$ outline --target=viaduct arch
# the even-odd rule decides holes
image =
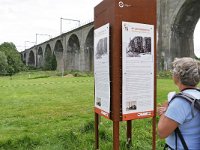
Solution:
[[[29,54],[28,63],[29,66],[35,66],[35,55],[33,51],[31,50]]]
[[[93,57],[94,53],[94,28],[91,28],[88,34],[84,43],[85,43],[84,46],[84,52],[85,66],[85,70],[88,71],[93,71],[94,63],[94,55]]]
[[[80,63],[80,42],[78,36],[76,34],[72,34],[69,38],[68,42],[67,43],[67,53],[66,66],[67,70],[81,70],[79,69]]]
[[[158,0],[158,29],[157,27],[158,33],[158,43],[157,48],[158,60],[157,65],[159,70],[165,69],[166,70],[171,68],[171,63],[175,57],[184,57],[186,56],[195,57],[194,52],[194,40],[193,42],[194,37],[193,36],[195,27],[200,17],[200,1],[198,0],[168,0],[162,1],[164,0]]]
[[[43,51],[41,47],[39,47],[37,53],[37,66],[40,68],[44,67],[43,66]]]
[[[63,51],[64,53],[63,45],[61,41],[62,40],[57,40],[54,48],[54,52],[56,59],[57,64],[55,65],[57,65],[57,69],[60,70],[62,70],[63,62]]]
[[[186,56],[195,57],[194,52],[194,39],[193,35],[195,27],[200,17],[200,0],[157,0],[157,66],[158,70],[167,70],[171,68],[171,63],[175,57],[182,57]],[[48,43],[52,49],[52,55],[55,54],[57,65],[57,70],[72,70],[89,71],[93,71],[93,60],[94,26],[92,22],[73,30],[58,36],[50,40],[35,46],[21,53],[25,53],[23,58],[27,65],[31,65],[29,60],[31,53],[30,54],[31,49],[34,53],[34,56],[37,57],[35,62],[35,66],[44,66],[45,62],[45,48]],[[35,52],[40,46],[43,51],[43,55],[39,54],[39,50],[37,53]]]

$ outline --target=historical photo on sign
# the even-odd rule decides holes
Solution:
[[[134,25],[127,22],[123,22],[123,27],[122,25],[123,31],[123,32],[125,35],[123,38],[123,47],[125,51],[126,49],[126,57],[134,57],[136,61],[137,60],[141,60],[140,59],[149,61],[153,59],[152,46],[153,48],[153,41],[152,36],[149,34],[153,29],[152,25],[147,28],[143,27],[145,26],[144,23],[141,27],[139,24],[135,24],[135,26],[131,26]]]
[[[110,78],[109,61],[110,63],[109,56],[109,24],[107,24],[97,29],[95,29],[94,34],[94,68],[95,88],[95,112],[108,118],[109,118],[110,110]]]
[[[96,98],[96,105],[100,107],[101,107],[101,98],[97,97]]]
[[[126,50],[127,56],[128,57],[141,57],[143,55],[150,55],[151,53],[151,37],[149,37],[135,36],[137,37],[133,37],[128,44],[127,51]]]
[[[122,68],[123,72],[122,83],[122,94],[123,120],[129,120],[143,117],[147,117],[152,116],[153,111],[154,99],[154,26],[152,25],[139,23],[127,22],[122,22]]]
[[[96,59],[101,59],[103,55],[107,55],[107,37],[104,38],[99,40],[97,44],[96,51],[96,55],[95,53]]]
[[[126,111],[135,110],[137,109],[137,104],[136,103],[138,102],[134,101],[128,101],[130,102],[126,102]]]

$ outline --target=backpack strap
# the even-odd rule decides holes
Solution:
[[[174,149],[170,147],[166,142],[165,145],[163,149],[164,150],[174,150]]]
[[[172,97],[171,101],[169,103],[174,99],[178,97],[181,98],[185,99],[186,100],[191,103],[192,109],[191,108],[192,118],[194,118],[194,112],[195,102],[197,99],[191,95],[186,93],[181,92],[179,93],[178,93]]]
[[[197,87],[197,88],[194,89],[200,92],[200,88]]]
[[[189,150],[185,141],[183,137],[179,128],[178,127],[175,129],[176,143],[176,150],[177,148],[177,135],[178,135],[184,148],[184,150]]]

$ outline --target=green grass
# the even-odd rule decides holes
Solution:
[[[93,77],[75,77],[69,78],[56,76],[54,72],[30,72],[26,73],[21,73],[14,76],[12,78],[8,77],[0,77],[0,139],[0,150],[90,150],[94,149],[94,114],[93,109],[94,81]],[[133,121],[133,146],[129,149],[146,150],[151,150],[151,119],[144,119],[142,120],[137,120]],[[100,150],[112,150],[112,121],[106,119],[102,117],[99,128],[100,142]],[[166,94],[170,91],[177,90],[171,79],[158,79],[158,89],[157,87],[158,102],[163,102],[166,98]],[[126,122],[120,122],[120,149],[126,150]],[[157,149],[161,150],[164,142],[158,139],[157,142]]]

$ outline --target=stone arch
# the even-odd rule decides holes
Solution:
[[[43,56],[43,52],[42,47],[39,47],[38,51],[38,55]]]
[[[57,68],[57,62],[55,52],[53,52],[51,60],[51,70],[56,70]]]
[[[80,66],[80,43],[77,35],[76,34],[72,34],[69,39],[67,43],[67,51],[66,68],[70,70],[79,70]]]
[[[38,64],[36,65],[40,68],[43,67],[43,52],[42,47],[39,47],[37,53],[37,57],[38,61],[37,62]]]
[[[93,69],[94,59],[93,61],[94,55],[93,57],[94,53],[94,28],[91,28],[87,35],[84,47],[84,54],[85,66],[85,70],[88,71],[93,71]]]
[[[63,52],[63,45],[61,41],[62,40],[57,40],[55,45],[54,50],[56,52]]]
[[[175,57],[183,57],[187,56],[194,57],[194,45],[193,36],[195,27],[199,19],[200,15],[200,1],[198,0],[185,0],[185,1],[182,6],[180,8],[171,25],[171,30],[169,40],[170,38],[170,51],[166,57],[166,58],[170,58],[168,61],[168,63],[171,63]],[[168,64],[169,67],[170,64]]]
[[[63,51],[64,51],[62,42],[60,41],[62,40],[57,40],[54,48],[54,53],[56,60],[57,66],[57,70],[61,70],[60,71],[64,68],[63,61]]]
[[[52,66],[51,62],[52,58],[53,54],[52,56],[52,51],[50,46],[51,45],[47,44],[45,49],[44,58],[44,69],[47,70],[52,70]]]
[[[52,56],[52,52],[51,48],[49,44],[47,44],[45,49],[45,53],[44,54],[45,60],[49,58],[48,57]]]
[[[35,55],[33,51],[31,50],[29,54],[28,63],[29,66],[35,66]]]

